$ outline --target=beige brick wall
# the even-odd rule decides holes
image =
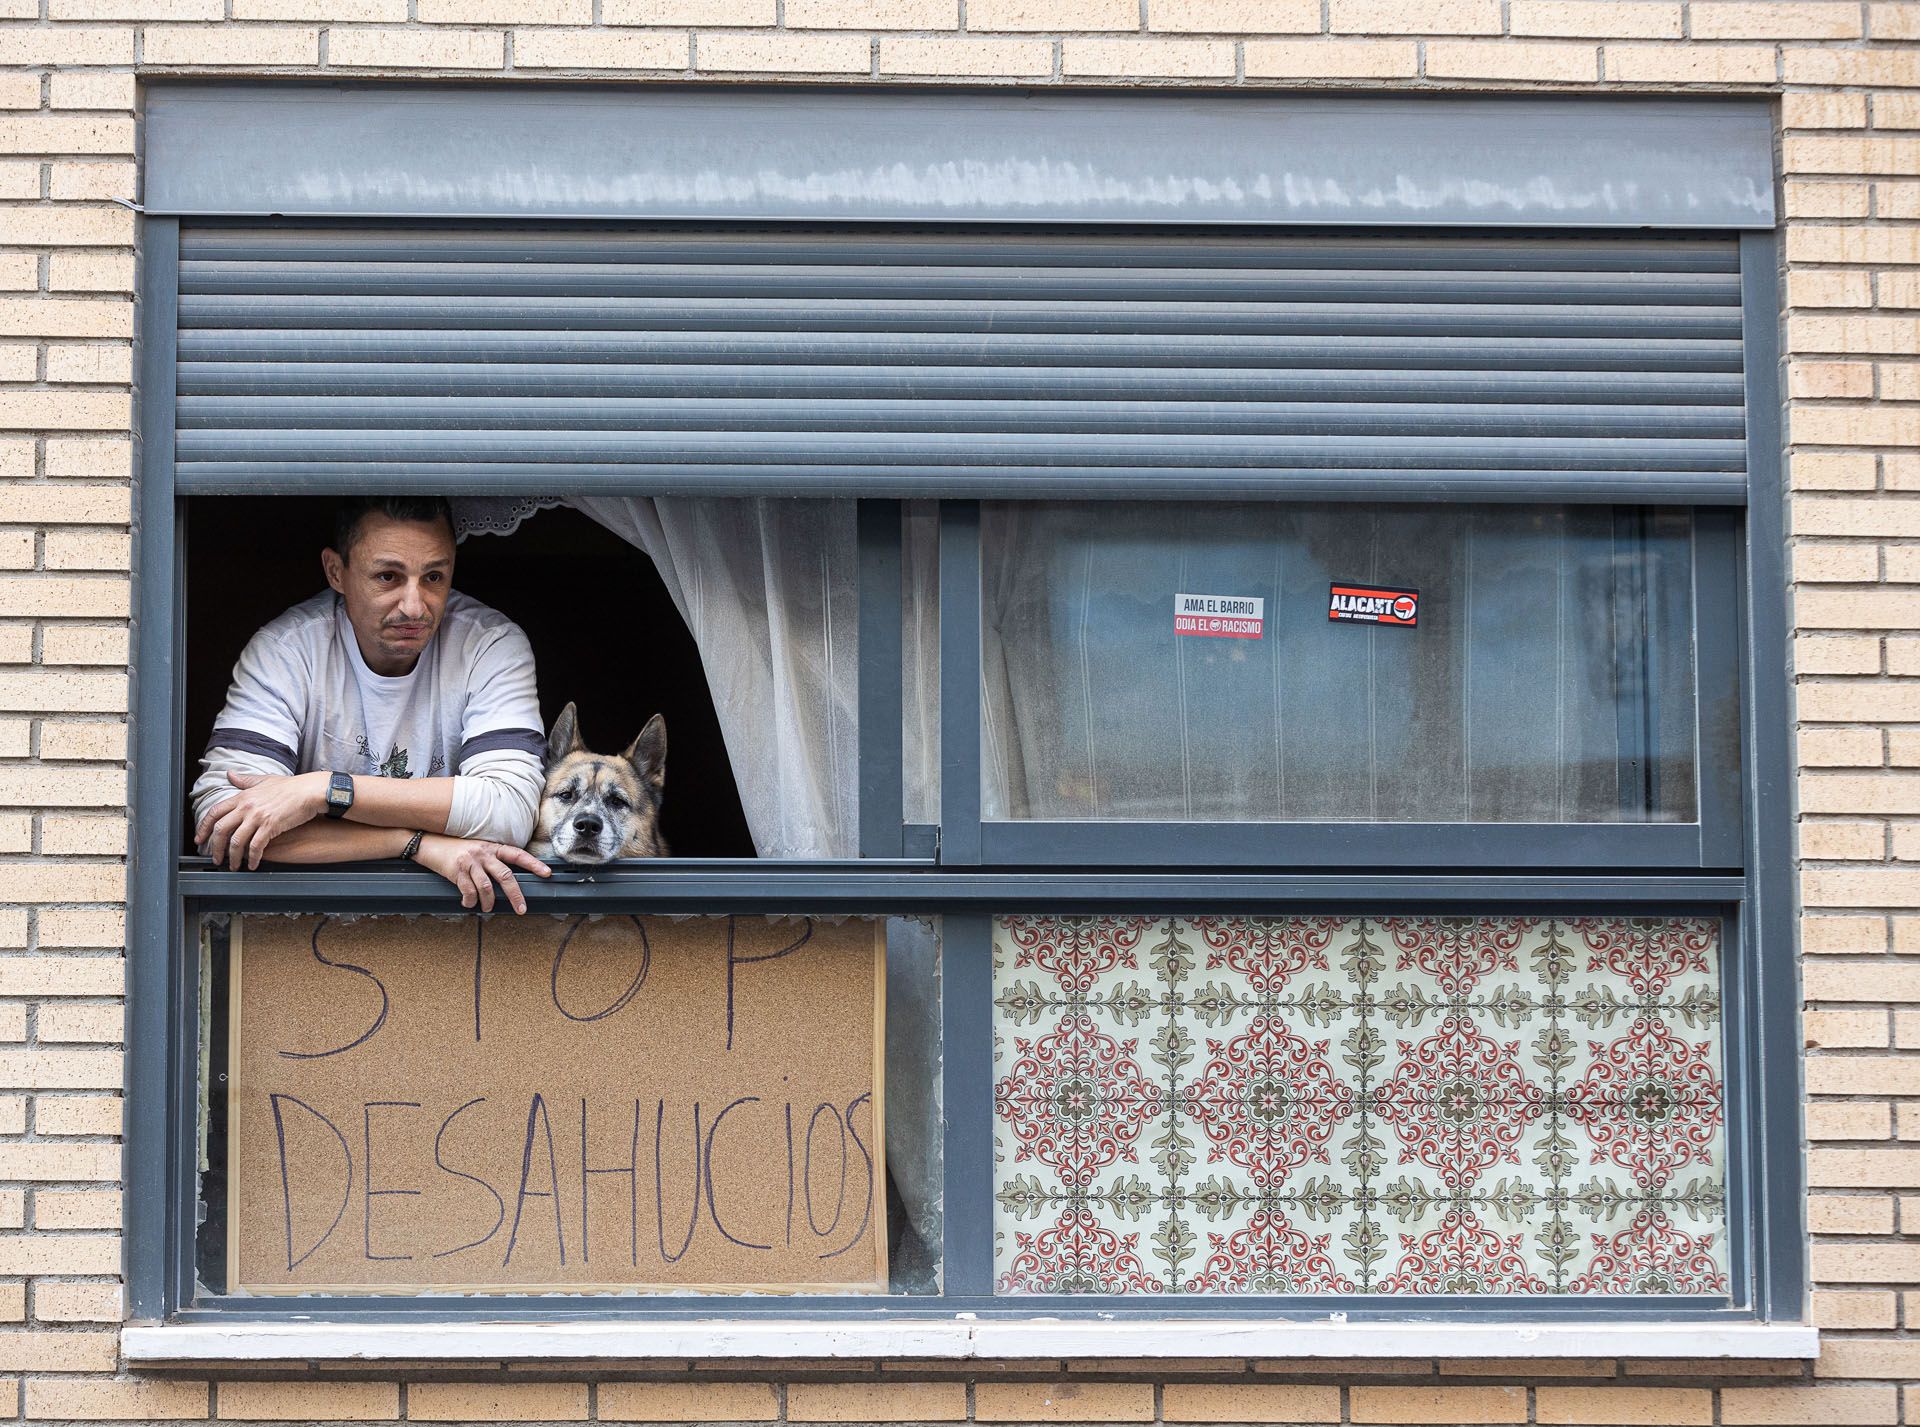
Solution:
[[[1920,463],[1920,4],[1849,0],[538,0],[0,0],[0,1325],[0,1421],[372,1421],[985,1421],[1683,1424],[1920,1422],[1920,1275]],[[754,1371],[686,1363],[646,1374],[433,1370],[192,1376],[129,1373],[118,1366],[119,997],[122,989],[133,257],[137,76],[154,73],[501,77],[523,72],[528,83],[562,78],[1074,81],[1303,88],[1780,94],[1784,127],[1795,630],[1813,1265],[1826,1348],[1817,1364],[1669,1362],[1267,1362],[1163,1366],[1067,1362],[966,1376],[903,1363]]]

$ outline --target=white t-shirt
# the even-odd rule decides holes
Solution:
[[[439,627],[409,674],[387,678],[367,667],[338,594],[325,591],[285,612],[256,633],[242,652],[192,793],[195,819],[237,791],[225,776],[230,770],[280,774],[325,770],[362,776],[455,778],[448,834],[523,845],[532,833],[543,777],[543,746],[531,645],[517,625],[500,613],[456,592],[450,593]]]

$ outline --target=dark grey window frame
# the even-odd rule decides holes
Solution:
[[[1792,851],[1779,368],[1779,242],[1771,230],[1740,233],[1749,451],[1745,515],[1703,512],[1696,564],[1719,562],[1698,619],[1702,724],[1699,825],[1570,830],[1542,857],[1492,834],[1484,846],[1438,871],[1394,828],[1363,828],[1337,876],[1303,856],[1303,829],[1281,824],[1190,828],[1193,871],[1163,857],[1149,867],[1131,828],[1106,826],[1057,857],[980,822],[978,678],[979,619],[977,505],[949,503],[942,516],[942,823],[937,839],[888,812],[901,806],[898,506],[863,502],[859,527],[863,594],[861,610],[861,861],[844,863],[672,863],[533,888],[537,910],[918,912],[942,916],[946,1201],[945,1292],[937,1298],[749,1298],[703,1301],[699,1316],[847,1318],[1091,1316],[1121,1312],[1225,1318],[1345,1314],[1358,1322],[1454,1315],[1477,1321],[1790,1322],[1806,1316]],[[1718,914],[1725,918],[1729,1222],[1733,1292],[1724,1299],[1609,1298],[993,1298],[989,919],[1003,910],[1222,911],[1449,909]],[[332,1319],[686,1317],[689,1303],[676,1298],[349,1298],[266,1300],[197,1295],[194,1274],[197,965],[186,932],[202,910],[445,911],[445,889],[429,873],[392,866],[225,875],[183,860],[184,505],[174,480],[172,441],[179,219],[149,215],[141,239],[136,652],[134,666],[134,853],[131,866],[126,1241],[129,1312],[134,1321],[282,1321],[323,1311]],[[1734,721],[1724,700],[1708,712],[1709,664],[1722,692],[1738,688],[1738,760],[1710,759]]]

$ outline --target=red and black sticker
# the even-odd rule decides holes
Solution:
[[[1351,621],[1412,627],[1418,625],[1419,593],[1417,589],[1335,582],[1330,587],[1329,619],[1335,621]]]

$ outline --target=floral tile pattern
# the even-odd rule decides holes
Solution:
[[[1715,918],[1004,916],[994,926],[997,1291],[1004,1293],[1726,1294],[1728,1287],[1720,1001],[1721,924]]]

